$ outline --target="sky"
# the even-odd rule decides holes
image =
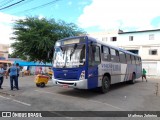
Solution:
[[[128,31],[145,30],[156,29],[160,29],[160,12],[159,8],[160,0],[26,0],[18,4],[7,9],[0,10],[0,33],[1,37],[0,39],[0,43],[7,44],[14,42],[10,40],[13,32],[12,27],[15,20],[19,19],[23,19],[27,16],[37,16],[40,18],[45,17],[49,19],[53,18],[57,20],[61,19],[69,23],[74,23],[84,30],[89,33],[92,32],[101,32],[120,29],[126,32]],[[16,2],[21,0],[0,0],[0,9]],[[43,7],[35,9],[29,10],[29,9],[45,4],[51,2],[51,3]]]

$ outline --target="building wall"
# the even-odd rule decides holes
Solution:
[[[151,76],[155,76],[159,77],[160,75],[160,30],[154,30],[156,31],[149,30],[148,31],[144,31],[125,33],[121,32],[123,33],[118,34],[118,31],[116,34],[116,32],[112,34],[103,34],[103,36],[100,35],[102,34],[96,35],[99,33],[95,34],[90,34],[91,37],[95,37],[95,39],[98,35],[99,40],[102,40],[103,37],[107,37],[108,38],[105,42],[110,45],[116,46],[127,50],[138,50],[138,55],[140,55],[142,59],[142,65],[147,71],[147,75]],[[151,55],[151,51],[153,50],[157,50],[157,54],[155,55]],[[117,41],[111,41],[110,38],[115,36],[117,37]],[[131,42],[129,38],[131,36],[132,36],[133,36],[133,40]]]
[[[149,32],[143,32],[133,33],[123,34],[119,34],[118,38],[118,42],[124,42],[123,45],[150,45],[148,46],[153,45],[155,45],[160,44],[160,40],[159,42],[160,36],[160,31],[153,31]],[[152,34],[154,35],[154,39],[153,40],[149,40],[149,35],[150,35]],[[129,41],[129,36],[133,36],[133,41]]]
[[[0,57],[5,57],[3,58],[8,59],[9,49],[9,45],[4,44],[0,44]]]
[[[128,50],[132,49],[139,50],[139,54],[142,58],[142,60],[160,60],[160,31],[152,31],[150,32],[143,32],[133,33],[123,34],[119,34],[117,42],[120,43],[117,45]],[[150,51],[152,51],[153,50],[157,50],[157,54],[155,55],[151,55]],[[150,40],[149,37],[149,35],[154,35],[154,39]],[[133,41],[129,41],[129,36],[133,36]]]

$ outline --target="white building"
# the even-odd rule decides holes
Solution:
[[[103,41],[106,42],[111,45],[120,47],[135,53],[141,56],[142,60],[142,65],[147,71],[147,75],[149,76],[160,77],[160,29],[157,29],[153,30],[135,31],[129,32],[117,31],[110,33],[106,32],[96,33],[91,33],[88,35]]]
[[[9,45],[4,44],[0,44],[0,60],[3,59],[8,59],[9,49]]]

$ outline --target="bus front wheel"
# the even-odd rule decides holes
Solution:
[[[105,93],[109,91],[110,85],[110,79],[106,76],[104,76],[102,80],[102,84],[101,88],[100,88],[102,93]]]

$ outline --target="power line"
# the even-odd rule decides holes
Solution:
[[[3,3],[7,1],[5,0],[4,0],[0,2],[1,3]]]
[[[1,10],[3,10],[11,7],[24,1],[26,0],[21,0],[17,2],[7,6],[0,9]]]
[[[0,7],[2,7],[8,4],[9,3],[15,1],[13,0],[7,0],[9,1],[4,0],[3,2],[2,0],[2,5],[0,5]]]
[[[28,3],[35,1],[33,0],[29,0],[25,1],[23,3],[19,4],[16,5],[16,8],[27,4]],[[6,10],[10,10],[11,9],[12,11],[12,7],[11,7]]]
[[[15,13],[12,14],[15,14],[21,13],[33,10],[47,6],[55,3],[61,0],[55,0],[50,2],[49,2],[45,4],[43,4],[39,6],[28,9],[26,9],[26,10]]]

